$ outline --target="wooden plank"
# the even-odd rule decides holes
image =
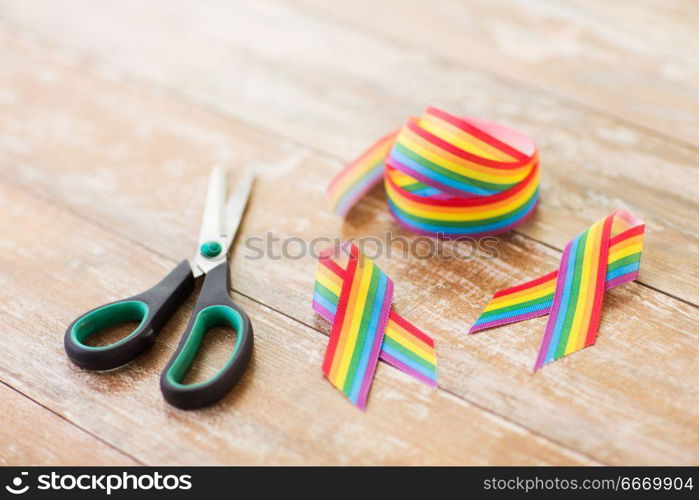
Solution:
[[[0,429],[0,466],[40,465],[139,465],[134,460],[102,442],[30,400],[4,384],[0,383],[0,408],[2,408],[3,420]]]
[[[3,60],[7,69],[2,83],[15,99],[1,113],[0,132],[11,138],[1,174],[53,203],[70,207],[76,213],[174,260],[183,257],[195,246],[205,180],[211,164],[222,159],[237,167],[254,160],[268,161],[256,187],[233,259],[233,287],[238,291],[312,327],[327,332],[327,325],[310,311],[314,259],[254,259],[244,240],[270,233],[279,238],[297,236],[307,243],[316,237],[383,237],[387,228],[413,242],[415,237],[400,230],[386,213],[381,196],[376,193],[361,204],[344,224],[326,211],[323,190],[330,173],[340,165],[334,159],[250,130],[247,126],[210,115],[168,99],[88,74],[80,63],[55,64],[44,50],[32,43],[11,46]],[[509,235],[497,244],[501,257],[495,261],[441,262],[399,257],[378,259],[397,284],[396,307],[437,338],[441,384],[449,391],[607,463],[696,463],[699,438],[696,398],[697,309],[636,284],[608,293],[598,346],[560,361],[533,377],[529,373],[544,324],[541,319],[470,337],[464,334],[493,291],[555,269],[560,253],[518,235]],[[108,252],[102,250],[87,262],[78,261],[91,280],[100,279],[96,272]],[[106,297],[81,295],[84,290],[64,299],[71,308],[98,302]],[[138,289],[156,279],[154,271],[153,278],[112,290],[116,297]],[[136,259],[132,262],[116,264],[105,275],[124,273],[123,268],[149,266]],[[49,74],[50,84],[42,85],[38,70]],[[648,255],[658,250],[649,242]]]
[[[75,1],[57,8],[41,1],[6,4],[5,15],[53,35],[67,44],[95,54],[127,70],[127,76],[99,61],[95,69],[117,79],[137,77],[252,125],[282,135],[269,140],[286,152],[295,148],[284,138],[293,138],[348,162],[377,138],[431,103],[454,112],[482,116],[506,123],[533,137],[542,150],[542,202],[536,216],[518,231],[560,250],[573,234],[617,208],[626,208],[646,220],[649,227],[642,282],[699,305],[699,276],[696,270],[687,271],[684,261],[699,259],[699,218],[686,216],[699,210],[699,153],[606,117],[580,109],[551,96],[513,85],[434,56],[431,51],[406,47],[306,14],[293,6],[267,2],[216,2],[199,5],[173,2],[140,4],[137,15],[127,3]],[[6,84],[29,90],[45,85],[32,76],[15,76],[9,71],[4,77],[15,80]],[[241,154],[218,143],[212,145],[224,159],[239,159],[250,150],[240,142]],[[64,103],[62,94],[53,94],[59,101],[38,103],[32,93],[36,120],[44,120],[43,106]],[[319,180],[318,190],[340,169],[340,163],[333,163]],[[19,49],[10,41],[5,49],[7,65]],[[178,19],[185,23],[190,36],[183,38]],[[21,176],[31,177],[32,169],[16,169]],[[81,58],[81,52],[66,52],[65,58]],[[182,166],[174,165],[169,170],[171,176]],[[17,113],[32,112],[17,106]]]
[[[696,2],[633,1],[613,2],[598,0],[537,1],[515,0],[438,1],[398,0],[375,2],[370,0],[327,2],[320,0],[296,0],[346,26],[370,29],[410,48],[423,46],[455,63],[482,68],[516,85],[522,84],[555,93],[591,108],[592,112],[615,115],[627,122],[695,146],[699,139],[699,38],[696,28],[699,22],[699,7]]]
[[[63,351],[62,335],[67,324],[84,309],[140,291],[158,280],[174,263],[25,193],[0,182],[0,204],[3,236],[0,257],[3,285],[0,289],[0,312],[7,327],[18,333],[3,340],[4,355],[0,360],[0,377],[26,394],[146,464],[411,464],[496,463],[557,464],[592,463],[589,459],[535,435],[525,429],[440,390],[432,389],[386,365],[379,366],[371,396],[370,411],[363,413],[351,405],[321,376],[320,367],[327,339],[323,335],[236,293],[233,298],[248,312],[254,323],[256,341],[253,361],[236,389],[218,405],[199,411],[181,411],[167,405],[159,392],[159,374],[175,347],[193,305],[193,296],[168,324],[151,350],[124,368],[106,373],[91,372],[74,367]],[[220,345],[201,363],[214,365],[230,352],[231,346]]]

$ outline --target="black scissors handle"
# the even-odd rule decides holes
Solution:
[[[229,296],[229,268],[226,260],[207,273],[198,299],[186,330],[173,356],[162,373],[160,384],[163,395],[170,404],[183,409],[199,408],[215,403],[229,393],[241,377],[248,365],[253,352],[253,331],[249,318],[242,308],[233,302]],[[232,327],[237,333],[235,346],[231,355],[221,369],[211,378],[203,382],[183,385],[182,381],[195,358],[206,332],[216,326]]]
[[[67,355],[78,366],[94,370],[109,370],[130,362],[152,346],[156,336],[167,321],[191,292],[194,284],[194,279],[189,262],[185,260],[177,265],[165,278],[152,288],[142,293],[126,299],[116,301],[96,308],[80,316],[70,324],[65,333],[64,344]],[[134,321],[140,322],[136,329],[123,339],[106,346],[89,346],[85,342],[89,336],[107,327],[121,323]]]

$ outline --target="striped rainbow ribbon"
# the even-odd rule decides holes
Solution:
[[[344,216],[356,202],[383,178],[390,210],[398,222],[414,232],[442,237],[481,236],[505,232],[524,221],[534,211],[538,198],[539,171],[537,149],[532,141],[511,129],[482,119],[457,117],[430,106],[420,118],[411,117],[401,129],[384,137],[347,167],[331,182],[327,193],[335,211]]]
[[[352,243],[346,265],[341,265],[334,249],[323,251],[319,257],[315,280],[313,309],[333,324],[322,368],[324,375],[356,405],[364,410],[377,363],[379,358],[406,373],[432,386],[437,386],[436,355],[433,339],[396,313],[391,304],[393,287],[392,282],[375,263],[361,254],[357,246]]]
[[[534,369],[536,371],[544,365],[595,343],[601,315],[603,297],[606,290],[636,279],[639,272],[645,223],[626,211],[617,210],[579,234],[566,245],[558,270],[531,281],[497,292],[469,331],[471,333],[548,314],[549,318]]]

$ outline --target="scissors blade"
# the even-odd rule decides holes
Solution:
[[[239,226],[252,188],[253,174],[251,169],[246,170],[241,180],[237,185],[231,197],[225,202],[227,187],[227,172],[225,168],[218,166],[213,169],[210,177],[198,245],[197,252],[192,262],[193,273],[196,278],[209,271],[227,259],[227,253]],[[206,249],[210,250],[213,246],[218,246],[216,255],[207,254]]]
[[[226,169],[222,166],[215,166],[209,177],[208,185],[196,254],[193,260],[193,273],[196,278],[216,266],[227,257],[223,245],[225,240],[224,227],[224,205],[227,188]],[[206,244],[210,247],[216,244],[221,245],[221,251],[217,256],[207,257],[201,253]]]
[[[225,242],[224,247],[227,251],[234,239],[243,217],[250,195],[254,181],[255,173],[253,167],[248,167],[243,173],[226,205],[224,213],[224,222]]]

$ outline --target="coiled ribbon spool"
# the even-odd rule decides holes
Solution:
[[[411,117],[401,129],[382,138],[341,172],[330,184],[327,193],[335,212],[344,216],[359,199],[383,179],[390,210],[399,223],[415,233],[451,238],[466,236],[478,237],[506,232],[521,223],[532,214],[538,201],[539,169],[537,148],[532,141],[512,129],[482,119],[457,117],[430,106],[420,118]]]

